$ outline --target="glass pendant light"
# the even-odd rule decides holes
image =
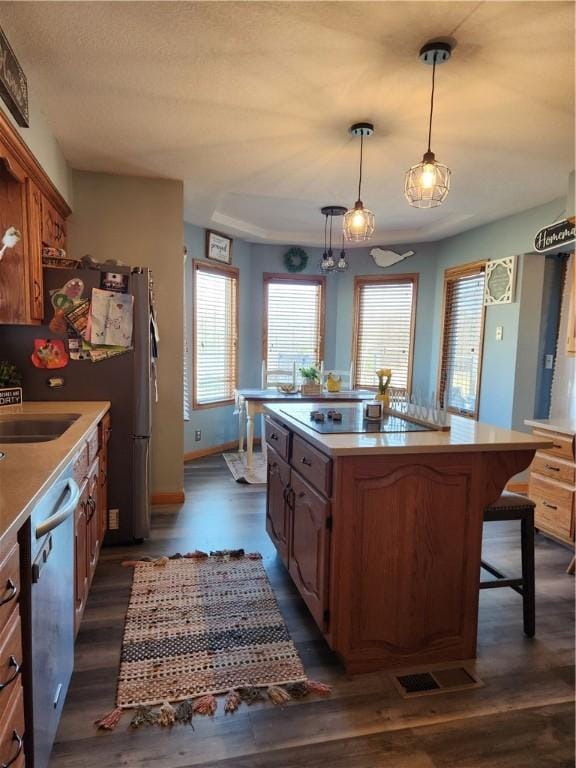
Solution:
[[[344,246],[345,244],[344,236],[344,232],[342,230],[342,245],[339,258],[335,268],[339,272],[344,272],[348,270],[349,266]]]
[[[432,66],[432,85],[430,107],[428,139],[428,149],[424,154],[421,162],[413,166],[406,172],[404,193],[407,200],[411,206],[419,208],[430,208],[439,206],[446,198],[450,189],[451,171],[447,166],[436,161],[435,155],[431,150],[431,140],[435,85],[435,77],[436,65],[446,62],[451,57],[451,47],[448,43],[436,42],[431,42],[422,47],[419,54],[422,62]]]
[[[321,212],[325,217],[324,242],[324,250],[320,266],[322,273],[328,273],[335,270],[340,271],[346,271],[341,267],[342,256],[346,254],[342,250],[337,264],[334,258],[332,247],[332,238],[333,218],[336,216],[343,216],[346,212],[346,208],[342,206],[332,205],[321,207]],[[328,227],[328,219],[330,219],[329,230]]]
[[[363,160],[363,143],[364,137],[370,137],[374,132],[374,126],[370,123],[356,123],[350,127],[350,133],[354,136],[360,136],[360,158],[359,171],[358,198],[353,208],[349,209],[344,215],[343,230],[345,239],[349,241],[365,241],[370,239],[374,231],[375,225],[375,217],[373,212],[364,207],[361,197],[361,191]]]

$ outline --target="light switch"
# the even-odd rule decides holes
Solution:
[[[496,327],[496,340],[500,342],[503,338],[503,326],[500,325]]]
[[[549,370],[553,369],[554,365],[554,355],[552,354],[546,354],[544,357],[544,367]]]

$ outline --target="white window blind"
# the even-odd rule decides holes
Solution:
[[[265,276],[266,306],[265,331],[266,335],[265,348],[267,370],[291,370],[294,361],[299,366],[317,365],[321,361],[323,353],[323,278],[306,280],[286,279]]]
[[[194,268],[194,406],[205,405],[233,400],[237,377],[237,334],[238,272],[233,268],[221,268],[195,261]]]
[[[484,325],[484,272],[482,266],[460,273],[445,276],[445,301],[442,355],[439,388],[440,399],[450,409],[467,415],[476,416],[478,411],[478,400],[481,366],[483,329]]]
[[[389,279],[379,279],[357,278],[355,282],[355,321],[356,335],[354,341],[354,383],[356,387],[376,387],[378,382],[375,371],[383,367],[392,369],[391,387],[411,389],[411,364],[414,329],[413,324],[416,279],[412,276]]]
[[[189,375],[189,355],[188,326],[187,301],[186,297],[187,285],[189,281],[186,276],[187,272],[186,266],[187,258],[186,249],[184,249],[184,271],[185,277],[183,289],[183,343],[184,347],[183,354],[183,415],[184,421],[190,421],[190,398]]]

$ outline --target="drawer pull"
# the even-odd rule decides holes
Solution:
[[[553,443],[553,447],[558,449],[562,449],[563,448],[563,444]]]
[[[15,754],[6,762],[0,763],[0,768],[8,768],[16,762],[21,753],[23,749],[23,740],[16,730],[12,730],[12,741],[17,742],[17,749]]]
[[[310,467],[312,466],[312,462],[305,457],[303,457],[300,459],[300,463],[306,466]]]
[[[559,508],[556,506],[551,504],[546,501],[543,501],[542,504],[546,507],[553,510],[557,510]]]
[[[278,436],[277,433],[273,432],[271,433],[270,434],[270,439],[273,440],[277,441],[278,440]]]
[[[11,676],[7,678],[4,682],[0,683],[0,691],[1,691],[13,682],[16,678],[20,672],[21,668],[15,657],[12,654],[9,659],[9,666],[15,668]]]
[[[545,466],[545,468],[552,471],[559,472],[560,470],[560,468],[552,466],[552,465],[546,463]]]
[[[10,591],[10,593],[7,597],[3,598],[0,602],[0,606],[4,605],[12,600],[16,597],[18,590],[17,586],[11,578],[8,578],[6,585],[6,589]]]

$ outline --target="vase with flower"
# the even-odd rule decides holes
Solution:
[[[380,401],[385,408],[389,408],[390,404],[389,387],[392,374],[392,370],[389,368],[382,368],[375,372],[378,378],[378,393],[375,398]]]

